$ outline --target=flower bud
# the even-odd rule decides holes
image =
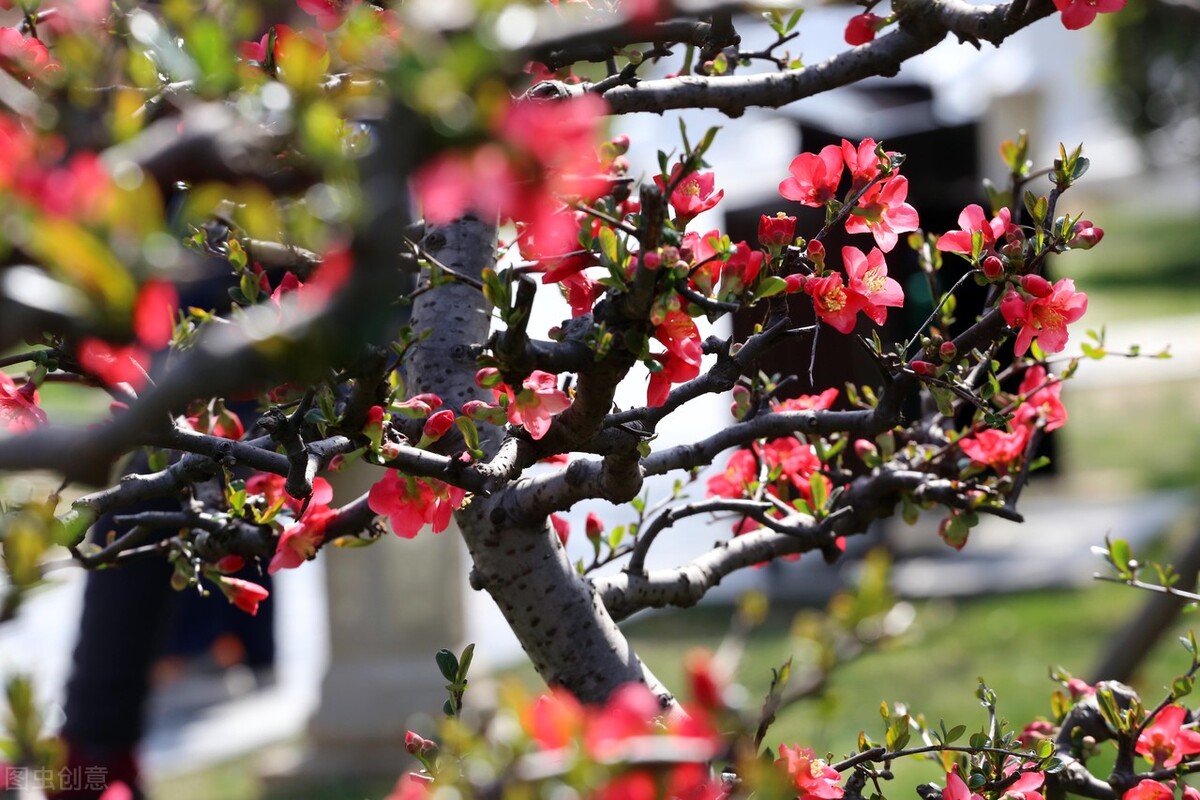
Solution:
[[[1037,298],[1043,298],[1049,296],[1052,292],[1052,286],[1049,281],[1039,275],[1030,274],[1021,277],[1020,280],[1021,287],[1029,294]]]
[[[930,362],[922,360],[913,360],[909,365],[913,372],[921,376],[934,376],[937,372],[937,366]]]
[[[881,458],[877,447],[872,441],[865,439],[856,439],[853,445],[855,453],[859,459],[863,461],[866,466],[873,468],[879,466],[881,462]]]
[[[593,512],[589,512],[586,518],[585,525],[585,534],[589,541],[598,541],[604,532],[604,526],[602,521],[597,514]]]
[[[561,544],[565,546],[568,540],[570,532],[570,525],[568,520],[557,514],[551,514],[549,518],[551,525]]]
[[[617,153],[617,154],[622,155],[628,152],[630,145],[630,136],[623,134],[619,134],[611,139],[610,142]]]
[[[732,391],[733,397],[733,401],[730,408],[731,415],[737,420],[744,420],[750,409],[751,394],[748,388],[740,384],[734,386]]]
[[[776,254],[793,240],[796,224],[796,217],[780,213],[773,217],[761,215],[758,231],[758,238],[761,245]]]
[[[436,743],[420,736],[410,730],[405,733],[405,748],[408,753],[415,755],[422,753],[427,753],[437,749]]]
[[[994,255],[989,255],[982,261],[982,271],[989,281],[996,281],[1002,278],[1005,273],[1003,263],[999,257]]]
[[[645,252],[641,257],[641,264],[648,270],[653,271],[658,270],[662,263],[662,258],[659,252],[655,251]]]
[[[803,291],[806,281],[806,276],[798,274],[793,274],[785,277],[785,292],[789,294],[795,293]]]
[[[943,341],[939,347],[939,355],[943,361],[948,362],[953,361],[957,356],[957,348],[953,341]]]
[[[422,432],[422,437],[432,442],[440,440],[455,424],[455,417],[454,412],[448,409],[444,409],[435,413],[426,420]]]
[[[1104,233],[1103,229],[1094,226],[1090,220],[1081,220],[1075,224],[1073,237],[1068,244],[1073,248],[1085,250],[1090,249],[1100,242],[1103,237]]]
[[[883,18],[873,13],[863,13],[854,16],[849,20],[844,33],[844,38],[847,44],[854,46],[865,44],[874,40],[877,29]]]
[[[807,258],[813,265],[818,275],[824,272],[826,251],[821,241],[811,240],[807,243],[806,252]]]
[[[493,388],[502,384],[502,377],[500,371],[493,367],[486,367],[477,371],[475,377],[475,381],[478,386],[482,388]]]

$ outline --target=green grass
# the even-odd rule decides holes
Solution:
[[[1149,217],[1126,209],[1113,208],[1096,212],[1093,216],[1105,230],[1105,237],[1097,247],[1084,253],[1070,253],[1056,258],[1053,269],[1057,276],[1070,276],[1089,297],[1088,320],[1097,325],[1103,322],[1200,313],[1200,228],[1193,217]]]

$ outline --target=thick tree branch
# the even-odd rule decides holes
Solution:
[[[990,6],[973,6],[961,0],[911,0],[895,3],[902,20],[898,29],[867,44],[844,51],[819,64],[780,73],[707,77],[691,76],[643,81],[610,89],[602,95],[614,114],[641,112],[661,113],[671,109],[714,108],[734,118],[750,107],[777,107],[870,77],[896,75],[905,61],[929,50],[951,34],[966,42],[987,41],[997,45],[1010,35],[1053,12],[1054,8],[1049,0],[1032,0],[1023,14],[1010,14],[1013,3]],[[559,96],[576,96],[589,91],[588,83],[573,85],[555,84]]]

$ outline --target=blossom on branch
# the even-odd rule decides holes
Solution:
[[[1000,475],[1006,474],[1013,463],[1023,455],[1030,436],[1030,428],[1025,425],[1021,425],[1011,432],[1006,432],[995,429],[984,429],[972,437],[964,437],[958,441],[961,450],[974,462],[980,465],[993,467]]]
[[[1019,356],[1026,352],[1035,336],[1041,349],[1048,354],[1063,351],[1068,339],[1067,325],[1080,319],[1087,310],[1087,295],[1082,292],[1076,292],[1073,280],[1065,278],[1050,286],[1048,295],[1025,298],[1011,287],[1001,301],[1000,310],[1009,326],[1019,331],[1013,351]],[[1039,295],[1043,292],[1031,281],[1023,281],[1022,286],[1035,290]],[[1040,276],[1024,276],[1031,279]]]
[[[549,429],[553,416],[570,407],[570,401],[566,394],[558,388],[557,375],[540,370],[533,370],[522,383],[522,389],[514,394],[508,386],[502,387],[508,396],[507,414],[510,424],[524,427],[533,439],[541,439]]]
[[[779,757],[775,762],[776,766],[785,770],[799,793],[800,800],[837,800],[844,796],[844,789],[839,786],[840,774],[822,760],[818,759],[812,749],[781,744],[779,748]]]
[[[411,539],[428,523],[435,533],[439,533],[448,527],[453,510],[462,504],[465,494],[464,490],[437,481],[400,474],[397,470],[389,469],[382,478],[373,485],[368,493],[368,506],[373,512],[387,517],[394,533],[402,538]]]
[[[1030,425],[1040,420],[1046,432],[1056,430],[1067,422],[1067,412],[1060,398],[1062,387],[1062,380],[1052,376],[1048,378],[1046,368],[1039,364],[1026,369],[1018,393],[1025,397],[1025,401],[1016,409],[1013,420],[1013,425]]]
[[[790,177],[780,182],[778,189],[782,197],[813,207],[821,207],[831,200],[835,199],[844,167],[842,151],[837,145],[829,145],[822,149],[819,154],[803,153],[796,156],[789,165]]]
[[[676,214],[676,224],[681,229],[697,215],[716,206],[724,196],[724,190],[715,190],[715,178],[712,172],[703,173],[696,171],[689,172],[680,180],[679,175],[683,165],[676,164],[671,173],[669,178],[665,183],[661,175],[655,176],[654,180],[659,189],[665,191],[671,184],[676,185],[668,199]]]
[[[1054,4],[1057,10],[1061,12],[1061,20],[1064,27],[1070,30],[1076,30],[1090,25],[1099,13],[1112,13],[1122,10],[1126,4],[1126,0],[1054,0]]]
[[[860,310],[865,310],[867,303],[863,296],[846,288],[841,273],[835,272],[820,278],[812,278],[805,283],[804,289],[812,297],[815,311],[818,318],[843,334],[850,334],[855,326],[857,314]]]
[[[898,282],[888,276],[887,266],[882,252],[877,248],[872,248],[869,254],[865,255],[856,248],[848,246],[842,249],[843,262],[849,279],[849,290],[861,296],[863,300],[863,311],[875,324],[882,325],[886,322],[887,307],[902,307],[904,303],[904,294]]]
[[[218,586],[229,602],[238,608],[252,615],[257,615],[259,604],[269,596],[269,592],[261,586],[245,580],[226,576],[219,576],[217,580]]]
[[[994,254],[996,242],[1002,238],[1012,228],[1011,213],[1008,208],[1004,208],[989,222],[986,218],[983,210],[978,204],[972,204],[965,207],[958,217],[959,231],[951,231],[939,237],[936,246],[939,251],[957,253],[969,259]],[[975,236],[979,236],[980,249],[975,251]]]
[[[29,382],[18,388],[10,376],[0,370],[0,429],[10,433],[24,433],[40,425],[46,424],[48,420],[44,410],[38,406],[38,394],[33,383]]]
[[[1200,753],[1200,732],[1182,726],[1188,711],[1180,705],[1170,705],[1158,712],[1152,724],[1148,725],[1139,736],[1135,748],[1137,753],[1142,755],[1152,763],[1154,769],[1172,768],[1178,765],[1184,757]]]
[[[914,208],[905,202],[908,190],[907,177],[896,176],[869,188],[862,196],[846,221],[845,228],[848,233],[871,233],[882,252],[890,252],[896,245],[899,233],[916,230],[919,224],[918,214]]]

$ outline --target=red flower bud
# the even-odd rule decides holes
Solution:
[[[871,13],[857,14],[849,20],[844,33],[845,42],[853,46],[865,44],[874,39],[877,29],[877,24],[881,22],[883,18]]]
[[[826,252],[823,245],[820,241],[812,240],[807,243],[806,253],[809,260],[819,268],[823,268],[825,259]]]
[[[1031,295],[1037,298],[1043,298],[1049,296],[1052,292],[1052,286],[1049,281],[1038,275],[1031,274],[1020,277],[1020,283],[1022,288]]]
[[[367,414],[367,425],[381,425],[384,417],[384,410],[382,406],[378,405],[374,405],[369,408]]]
[[[405,735],[405,748],[408,753],[415,755],[419,753],[428,752],[437,748],[436,743],[421,736],[409,730]]]
[[[454,425],[455,421],[455,416],[453,411],[446,409],[435,413],[426,420],[422,433],[423,437],[432,441],[436,441],[443,437]]]
[[[642,265],[647,269],[653,271],[657,270],[661,266],[662,258],[660,254],[656,251],[651,251],[642,255],[641,260]]]
[[[604,525],[598,515],[590,511],[586,518],[585,527],[585,534],[590,541],[595,541],[599,539],[604,531]]]
[[[630,144],[630,140],[629,135],[621,134],[614,137],[610,140],[611,144],[618,154],[624,154],[629,150]]]
[[[853,445],[855,453],[861,460],[865,461],[878,458],[878,449],[874,442],[867,439],[856,439]]]
[[[551,514],[549,518],[552,527],[559,539],[562,545],[566,546],[570,533],[570,525],[568,520],[557,514]]]
[[[922,360],[913,360],[909,365],[913,372],[922,376],[935,376],[937,371],[937,366],[930,362]]]
[[[1090,220],[1081,220],[1075,224],[1073,231],[1073,237],[1068,244],[1073,248],[1086,250],[1090,249],[1100,242],[1103,237],[1104,233],[1103,229],[1094,226]]]
[[[994,255],[990,255],[982,261],[982,269],[985,276],[989,281],[994,281],[998,280],[1004,276],[1004,265],[1000,258]]]
[[[806,281],[806,277],[799,274],[792,274],[785,277],[785,292],[789,294],[803,291]]]
[[[939,347],[939,354],[943,361],[953,361],[957,355],[957,348],[953,341],[944,341]]]
[[[215,566],[218,571],[228,574],[240,571],[245,565],[245,561],[243,557],[236,555],[229,555],[222,558],[216,562]]]
[[[781,213],[772,217],[761,215],[758,231],[758,236],[760,244],[769,249],[773,248],[778,249],[786,246],[793,240],[797,219],[793,216],[786,216]]]

